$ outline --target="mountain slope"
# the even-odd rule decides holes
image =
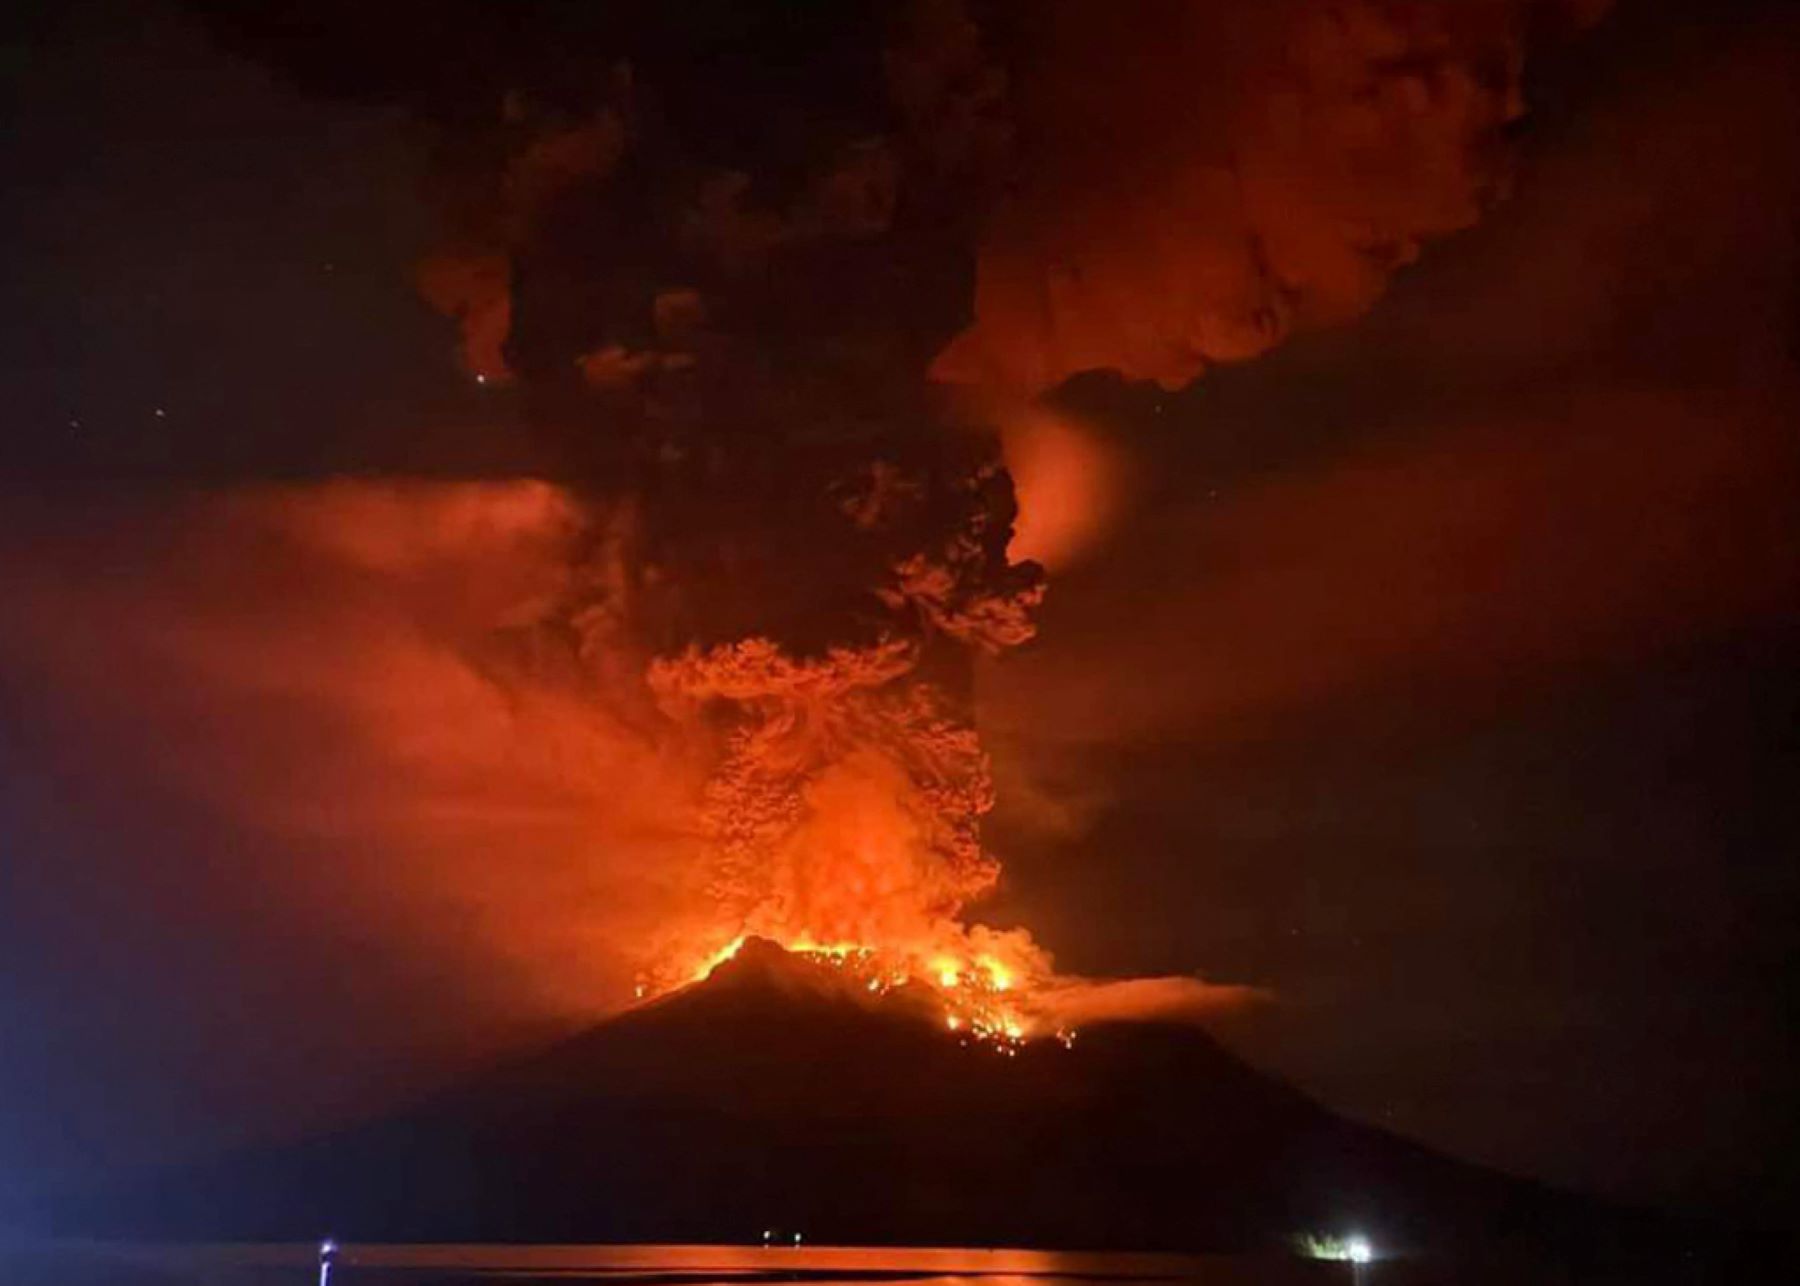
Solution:
[[[1225,1249],[1271,1244],[1298,1230],[1364,1227],[1390,1245],[1489,1243],[1523,1232],[1553,1241],[1585,1238],[1593,1209],[1346,1121],[1235,1059],[1196,1027],[1128,1023],[1085,1031],[1072,1047],[1035,1041],[1011,1057],[960,1040],[903,993],[876,1001],[837,971],[753,942],[704,983],[626,1014],[400,1115],[307,1144],[252,1153],[66,1211],[72,1229],[182,1237],[303,1238],[327,1229],[356,1240],[753,1241],[766,1228],[803,1231],[811,1242]]]

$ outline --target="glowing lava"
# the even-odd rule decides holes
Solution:
[[[1030,989],[1020,984],[1024,965],[972,948],[960,951],[941,948],[928,952],[882,950],[855,942],[821,942],[801,937],[777,944],[789,953],[813,964],[840,970],[859,981],[867,992],[880,997],[901,988],[929,997],[948,1031],[965,1043],[976,1042],[1009,1056],[1033,1038],[1052,1034],[1066,1047],[1073,1044],[1074,1031],[1036,1019],[1031,1012]],[[737,954],[753,935],[745,932],[695,962],[684,977],[672,985],[643,980],[638,987],[639,996],[651,996],[702,981]],[[1037,966],[1041,958],[1024,963]]]

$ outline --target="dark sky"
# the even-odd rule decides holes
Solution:
[[[1124,477],[1119,518],[1058,576],[1039,643],[984,677],[984,710],[1006,792],[993,834],[1010,872],[1001,904],[1081,972],[1189,971],[1271,987],[1277,1001],[1224,1027],[1233,1044],[1339,1107],[1471,1158],[1624,1195],[1771,1215],[1796,1194],[1786,1132],[1793,1036],[1784,1001],[1797,903],[1795,526],[1796,30],[1757,8],[1691,23],[1675,5],[1628,10],[1542,74],[1517,197],[1474,231],[1432,248],[1370,316],[1169,396],[1090,386],[1077,399]],[[189,485],[343,473],[500,474],[521,457],[505,402],[459,374],[446,327],[414,298],[408,267],[423,234],[419,142],[401,114],[304,98],[262,70],[222,54],[178,11],[145,3],[46,15],[8,33],[5,55],[4,497],[7,558],[130,577],[137,551],[179,541],[143,515]],[[167,1155],[355,1102],[471,1051],[436,1018],[393,1040],[406,999],[438,984],[432,966],[277,915],[227,874],[247,844],[223,817],[197,821],[150,779],[69,752],[71,725],[156,755],[155,714],[100,711],[17,668],[0,676],[0,1030],[0,1200],[118,1156]],[[334,1032],[331,997],[380,975],[384,1002],[346,1007]],[[183,908],[228,885],[233,916],[188,921]],[[278,1069],[328,1055],[337,1068],[296,1089]]]
[[[349,468],[456,468],[468,441],[458,427],[485,414],[454,374],[447,338],[407,285],[407,268],[429,225],[418,194],[422,151],[400,115],[303,99],[261,66],[227,58],[177,6],[130,3],[101,11],[44,5],[13,29],[6,50],[7,379],[12,386],[4,459],[10,474],[88,477],[280,476]]]

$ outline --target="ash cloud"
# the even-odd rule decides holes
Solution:
[[[392,921],[481,991],[561,1016],[621,994],[635,966],[627,957],[671,924],[693,939],[748,929],[862,933],[870,905],[904,904],[904,934],[960,935],[960,913],[995,887],[998,867],[979,836],[994,790],[973,720],[973,655],[1010,651],[1032,636],[1044,578],[1010,546],[1017,509],[999,432],[1014,403],[1094,366],[1171,384],[1358,311],[1425,241],[1468,224],[1499,188],[1526,38],[1549,8],[1490,4],[1153,5],[1141,12],[1081,3],[715,5],[456,3],[384,7],[196,1],[221,40],[320,91],[404,104],[430,126],[444,235],[419,266],[421,292],[460,326],[468,373],[511,388],[552,482],[466,489],[373,485],[207,498],[144,517],[168,539],[128,550],[54,520],[21,538],[45,555],[17,577],[7,643],[72,704],[60,727],[176,729],[121,738],[120,770],[278,855],[308,853],[269,875],[309,934]],[[973,931],[969,939],[1048,965],[1030,944]],[[874,862],[865,829],[894,850]]]
[[[1161,0],[1144,6],[1050,5],[1027,27],[1013,102],[1021,142],[1019,172],[983,234],[973,323],[935,362],[938,377],[1034,394],[1086,370],[1105,370],[1179,389],[1216,364],[1253,359],[1294,332],[1353,319],[1379,295],[1394,270],[1414,260],[1426,242],[1472,225],[1507,185],[1510,158],[1505,132],[1523,116],[1522,82],[1527,32],[1551,7],[1492,2],[1322,4],[1296,0],[1250,6]]]
[[[1526,35],[1566,8],[1500,3],[1037,5],[921,0],[904,5],[599,6],[453,9],[484,63],[436,58],[388,68],[380,34],[331,13],[314,22],[325,62],[367,74],[367,89],[409,101],[437,125],[447,238],[420,276],[426,295],[461,324],[466,367],[485,380],[518,382],[532,423],[580,494],[627,499],[634,515],[626,583],[568,610],[590,653],[641,649],[664,706],[717,744],[707,820],[734,889],[760,871],[770,883],[753,914],[793,902],[773,872],[792,866],[825,781],[844,772],[887,783],[918,859],[942,867],[920,916],[948,919],[995,881],[978,829],[993,793],[969,710],[970,658],[1029,640],[1042,572],[1009,554],[1016,509],[994,421],[1031,423],[1011,407],[1089,368],[1180,386],[1215,362],[1253,357],[1295,330],[1355,316],[1425,241],[1471,224],[1506,182],[1505,129],[1518,118]],[[211,7],[221,29],[255,45],[280,27],[264,8]]]
[[[961,935],[955,915],[993,885],[998,869],[978,839],[993,790],[970,716],[969,652],[1005,649],[1030,637],[1041,571],[1006,556],[1015,505],[994,434],[934,406],[923,369],[962,317],[966,247],[1001,131],[989,118],[1001,83],[958,5],[768,6],[664,14],[650,6],[537,13],[531,43],[498,44],[488,79],[455,87],[456,107],[378,73],[379,88],[408,98],[439,126],[447,242],[423,267],[424,291],[462,326],[465,366],[484,381],[513,382],[567,485],[583,502],[630,512],[616,579],[564,604],[562,623],[590,663],[630,657],[661,716],[714,764],[695,813],[716,860],[702,896],[716,926],[647,976],[674,976],[745,930],[827,941],[905,923],[915,951]],[[264,15],[244,12],[220,20],[254,39]],[[360,39],[354,27],[322,32],[327,47]],[[475,30],[495,16],[475,6],[462,14]]]

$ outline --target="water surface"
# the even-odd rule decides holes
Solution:
[[[604,1283],[608,1286],[758,1286],[762,1283],[799,1283],[803,1286],[867,1286],[882,1283],[928,1286],[1278,1286],[1348,1282],[1342,1266],[1263,1256],[1193,1256],[932,1248],[792,1246],[381,1245],[344,1244],[330,1273],[329,1286],[551,1286]],[[312,1244],[229,1244],[161,1246],[110,1243],[43,1243],[0,1250],[0,1279],[7,1286],[319,1286],[318,1247]]]

